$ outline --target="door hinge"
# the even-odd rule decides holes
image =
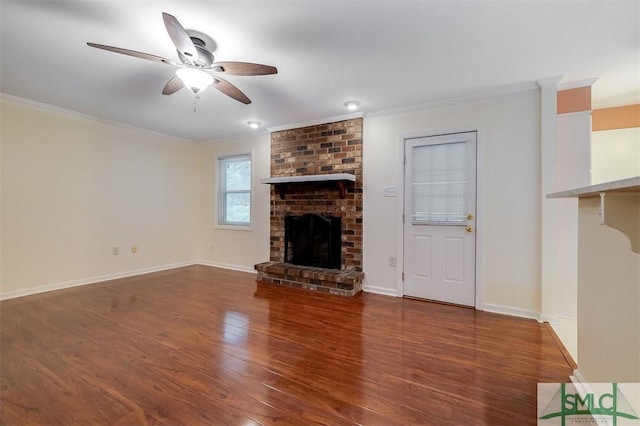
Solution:
[[[405,221],[405,215],[403,212],[402,217],[402,222],[404,225]]]
[[[406,156],[403,156],[403,165],[406,165]]]
[[[402,272],[401,275],[401,279],[404,283],[404,272]]]

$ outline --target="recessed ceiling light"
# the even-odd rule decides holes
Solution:
[[[261,125],[262,124],[258,121],[252,120],[253,121],[248,121],[247,124],[253,129],[258,129]]]
[[[348,101],[344,103],[344,105],[347,109],[351,111],[355,111],[360,106],[360,102],[356,101]]]

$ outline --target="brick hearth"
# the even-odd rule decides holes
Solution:
[[[316,291],[344,296],[353,296],[361,291],[362,279],[365,277],[363,272],[354,270],[346,271],[328,269],[295,265],[279,262],[265,262],[254,266],[258,272],[258,280],[263,282],[308,290]]]
[[[352,297],[361,290],[364,275],[362,265],[362,118],[271,133],[271,178],[322,174],[347,173],[356,175],[356,181],[347,183],[345,192],[339,191],[334,182],[322,182],[287,184],[286,187],[272,185],[271,191],[270,242],[270,261],[255,265],[259,281],[298,288]],[[339,270],[295,265],[284,263],[284,249],[285,215],[301,215],[307,213],[315,213],[326,216],[337,216],[341,218],[342,229],[341,242],[341,266]]]

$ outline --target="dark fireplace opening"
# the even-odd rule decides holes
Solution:
[[[341,269],[341,217],[325,216],[313,213],[298,216],[292,215],[285,216],[285,262],[299,265],[335,269]]]

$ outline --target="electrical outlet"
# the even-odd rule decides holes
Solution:
[[[119,247],[117,246],[113,246],[112,249],[112,255],[119,255]]]
[[[131,246],[131,253],[138,253],[138,246],[134,244],[134,245]]]

